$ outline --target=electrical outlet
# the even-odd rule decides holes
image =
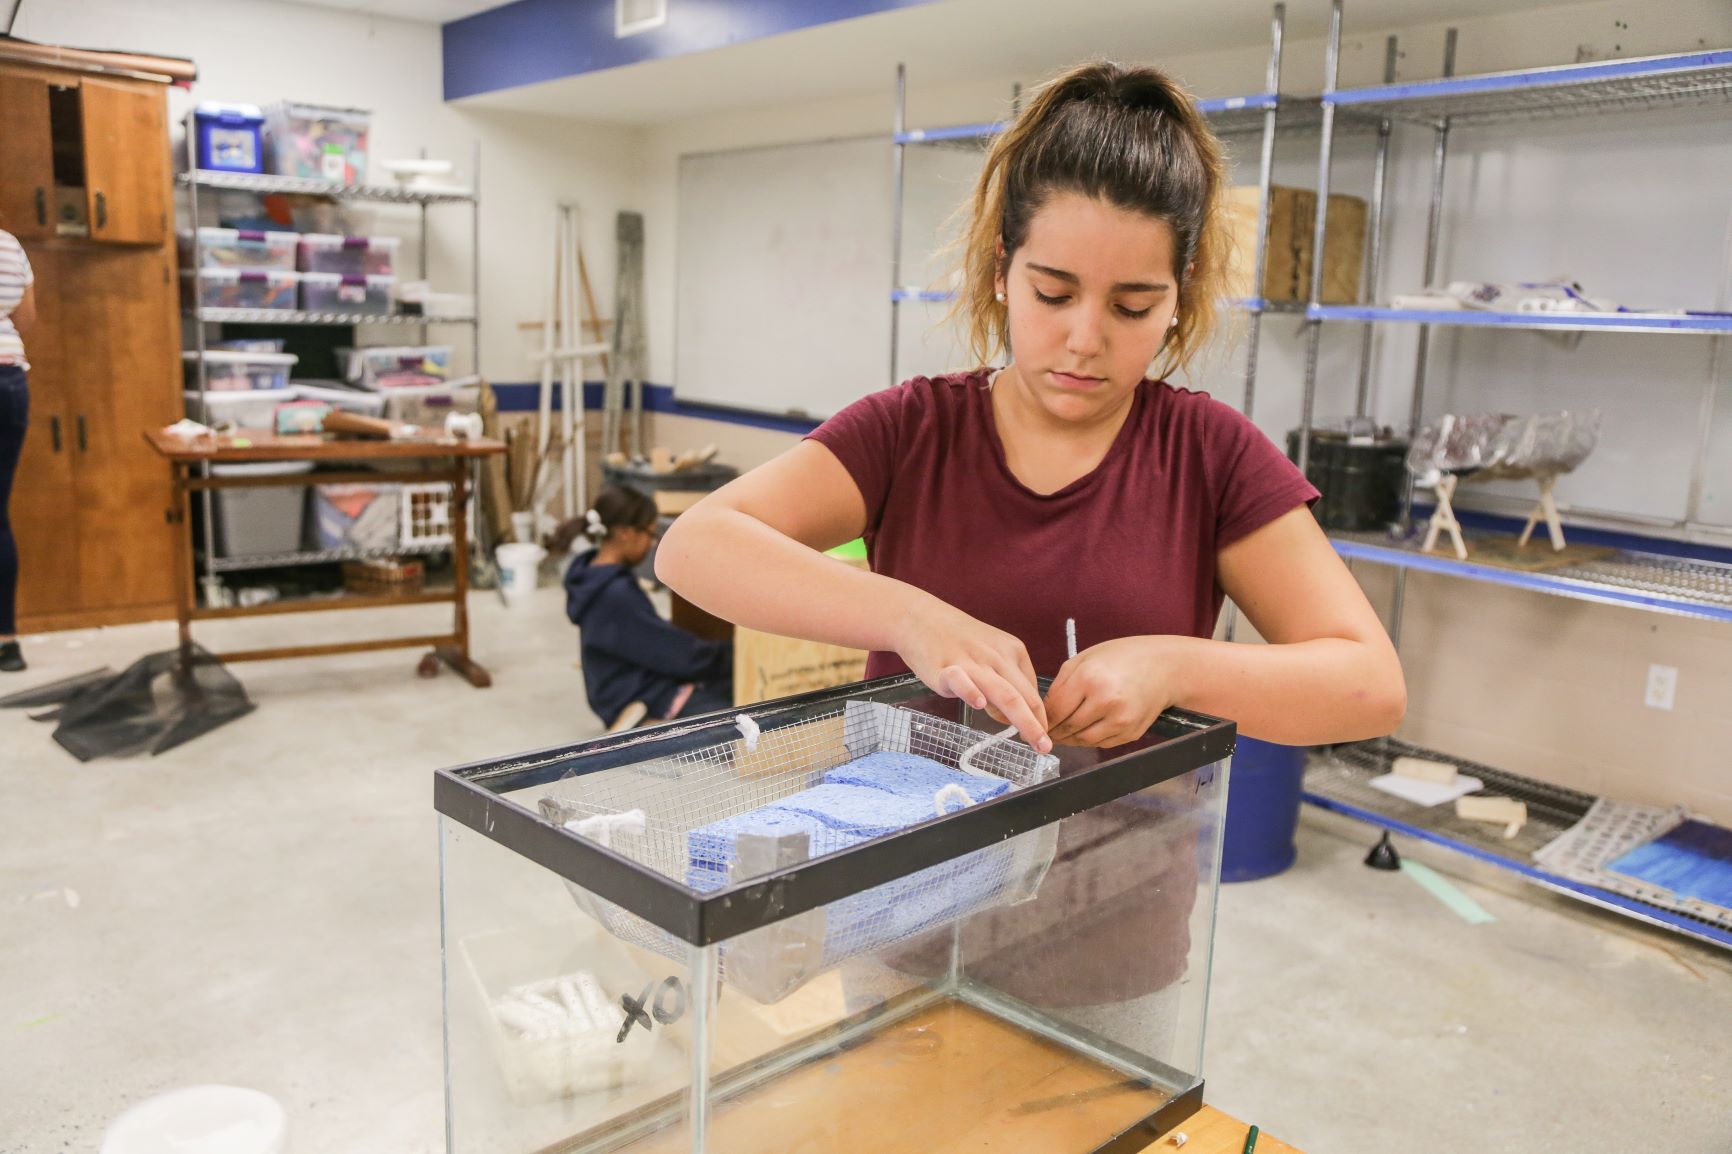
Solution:
[[[1649,707],[1669,711],[1673,709],[1677,687],[1678,671],[1676,667],[1651,663],[1648,672],[1644,700],[1645,705]]]

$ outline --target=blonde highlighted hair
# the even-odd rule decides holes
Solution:
[[[962,281],[952,316],[964,324],[970,353],[984,366],[1007,348],[1007,307],[995,297],[995,282],[1026,238],[1031,220],[1054,193],[1076,192],[1166,223],[1173,230],[1178,297],[1177,324],[1170,330],[1151,371],[1158,379],[1188,366],[1214,335],[1226,286],[1229,235],[1224,216],[1225,159],[1216,136],[1186,90],[1157,69],[1094,62],[1080,65],[1045,83],[991,147],[967,208],[967,223],[959,241]]]

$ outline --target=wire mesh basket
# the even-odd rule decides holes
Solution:
[[[738,834],[717,858],[715,826],[825,784],[826,775],[874,753],[912,754],[969,775],[999,779],[1015,790],[1057,777],[1059,761],[1012,739],[880,702],[850,701],[841,709],[744,739],[562,779],[537,803],[544,817],[606,844],[613,852],[668,877],[700,889],[737,884],[766,872],[896,832],[879,823],[806,830],[787,838]],[[720,944],[721,977],[762,1002],[778,1000],[813,976],[853,957],[872,953],[986,909],[1033,898],[1055,856],[1057,822],[1035,831],[910,874]],[[690,947],[675,936],[568,881],[574,900],[611,934],[625,942],[683,962]],[[951,800],[938,798],[923,818],[941,821]]]

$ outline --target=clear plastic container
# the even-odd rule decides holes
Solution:
[[[232,268],[295,271],[298,233],[203,227],[197,230],[198,250],[198,266],[205,268]],[[182,266],[192,266],[192,233],[182,232],[179,237]]]
[[[360,349],[341,348],[336,351],[343,366],[344,380],[361,388],[385,390],[400,388],[431,387],[448,380],[452,346],[383,346]]]
[[[1110,750],[1061,747],[1044,756],[905,676],[752,705],[748,725],[725,713],[438,772],[449,1151],[543,1151],[928,1150],[993,1149],[1078,1154],[1149,1146],[1202,1106],[1201,1061],[1232,724],[1177,711],[1164,714],[1142,738]]]
[[[384,482],[375,484],[366,483],[317,485],[314,492],[314,530],[318,547],[323,550],[352,549],[383,553],[398,549],[401,543],[400,504],[401,494],[399,485]]]
[[[213,391],[282,390],[288,387],[290,372],[299,359],[294,354],[219,350],[211,349],[204,354],[206,388]],[[199,355],[195,350],[183,353],[187,389],[198,389],[198,369]]]
[[[454,386],[442,385],[423,388],[406,388],[394,389],[381,394],[385,400],[385,415],[388,419],[426,427],[443,428],[447,414],[465,414],[479,412],[481,391],[479,384]]]
[[[291,384],[297,399],[319,401],[337,409],[363,416],[380,417],[385,415],[387,398],[377,393],[301,381]]]
[[[228,488],[216,492],[214,504],[215,553],[221,557],[266,556],[301,551],[304,540],[308,491],[305,486],[273,485],[269,486]],[[261,462],[211,466],[213,475],[226,478],[243,477],[261,478],[312,473],[314,462]]]
[[[276,174],[351,184],[365,184],[367,176],[368,143],[371,113],[366,110],[339,108],[284,101],[268,108],[265,135],[268,153]]]
[[[198,274],[188,270],[182,272],[183,299],[202,307],[262,309],[291,311],[295,309],[300,274],[292,271],[266,271],[229,268],[202,269]]]
[[[356,237],[314,233],[299,236],[298,268],[303,271],[352,275],[394,275],[396,256],[400,243],[399,237]]]
[[[275,428],[275,412],[278,407],[296,399],[293,388],[282,390],[224,391],[207,393],[201,407],[200,394],[190,390],[184,393],[185,411],[188,418],[212,426],[227,424],[240,428],[267,430]]]
[[[392,310],[392,300],[396,279],[392,276],[355,276],[332,273],[300,272],[301,306],[304,311],[364,315],[389,315]]]

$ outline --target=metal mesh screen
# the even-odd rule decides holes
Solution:
[[[678,882],[693,883],[693,833],[727,818],[749,813],[817,785],[828,771],[875,752],[912,753],[957,770],[966,756],[973,769],[1023,787],[1057,776],[1058,760],[1022,744],[927,715],[873,702],[850,702],[844,708],[795,725],[763,731],[750,749],[746,740],[730,741],[666,757],[561,779],[538,800],[543,816],[566,827],[586,818],[642,812],[642,823],[594,835],[616,853]],[[1030,898],[1051,864],[1058,829],[1053,826],[862,891],[822,909],[766,929],[789,930],[798,941],[781,943],[784,956],[806,946],[808,976],[850,957],[879,949],[979,910]],[[576,902],[617,938],[683,961],[686,943],[577,885],[567,884]],[[814,858],[873,839],[858,830],[840,828],[812,834],[803,856]],[[729,865],[728,885],[768,871],[742,863],[736,850]],[[726,976],[729,945],[721,946]]]

